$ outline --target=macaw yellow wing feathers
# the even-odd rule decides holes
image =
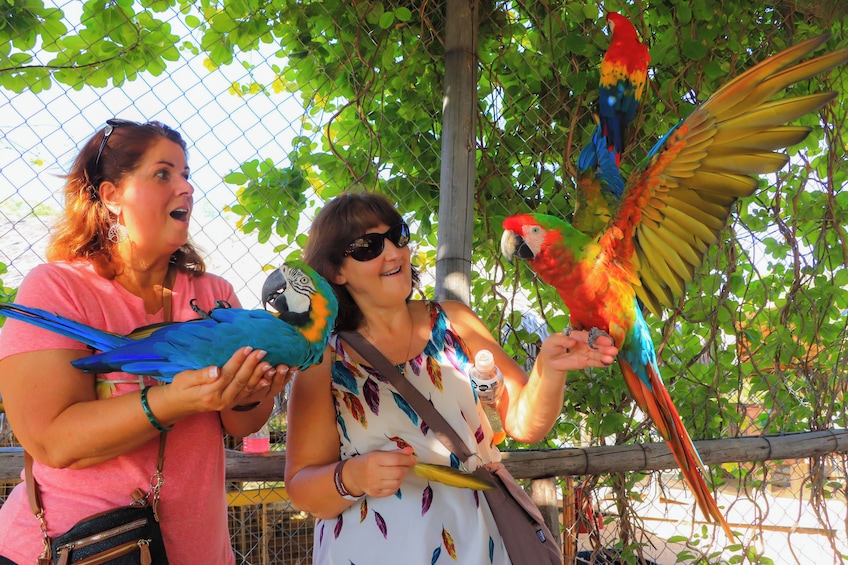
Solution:
[[[770,128],[754,134],[743,129],[737,129],[725,128],[715,133],[714,142],[718,147],[713,149],[712,154],[730,154],[733,150],[727,146],[736,140],[745,139],[744,143],[749,146],[771,151],[780,150],[803,141],[813,129],[805,126],[783,126]]]
[[[717,90],[708,101],[711,105],[713,114],[722,114],[726,119],[745,114],[753,107],[767,100],[777,93],[793,83],[818,75],[844,62],[844,54],[838,50],[803,63],[797,63],[804,57],[815,51],[830,39],[827,33],[790,46],[736,77]]]
[[[492,483],[479,476],[459,470],[449,466],[423,463],[418,463],[413,466],[413,471],[419,476],[428,480],[433,481],[460,488],[467,488],[475,490],[489,490],[495,487]]]
[[[759,175],[775,173],[788,164],[788,156],[781,150],[803,140],[810,131],[810,127],[787,125],[792,121],[815,111],[835,98],[836,92],[824,92],[772,100],[774,96],[796,82],[814,77],[848,61],[848,49],[842,49],[800,62],[827,41],[828,35],[824,35],[800,43],[766,59],[721,88],[661,140],[629,179],[609,229],[616,237],[601,235],[602,241],[610,247],[619,262],[633,261],[634,251],[643,285],[637,294],[653,313],[659,315],[661,306],[671,307],[674,298],[682,295],[686,283],[692,280],[709,246],[715,243],[729,216],[731,207],[737,199],[751,195],[760,185]]]

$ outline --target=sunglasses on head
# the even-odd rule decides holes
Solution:
[[[115,128],[125,126],[137,126],[144,125],[137,122],[114,118],[107,120],[104,130],[104,134],[95,159],[94,170],[97,171],[102,154],[103,151],[106,146],[108,140],[114,131]]]
[[[385,241],[387,239],[393,243],[397,248],[402,248],[408,246],[410,239],[410,231],[408,226],[404,221],[392,227],[384,233],[369,233],[361,236],[348,245],[343,255],[352,257],[354,260],[362,262],[369,261],[381,255],[384,249]]]

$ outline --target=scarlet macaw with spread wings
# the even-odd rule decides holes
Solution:
[[[606,224],[597,233],[580,231],[573,226],[582,224],[579,214],[592,214],[586,207],[579,209],[572,225],[560,218],[541,214],[520,214],[506,218],[501,245],[504,256],[525,258],[541,279],[555,287],[569,310],[571,325],[579,329],[596,328],[608,333],[620,349],[618,360],[627,386],[638,406],[647,413],[669,446],[706,519],[719,523],[732,540],[732,533],[704,480],[706,471],[661,378],[649,329],[642,314],[642,306],[656,314],[684,294],[685,284],[692,280],[710,245],[715,244],[736,199],[750,195],[758,188],[760,174],[774,173],[786,165],[789,157],[777,151],[803,141],[811,129],[787,124],[835,99],[835,91],[775,100],[771,98],[794,83],[814,77],[848,61],[848,47],[801,62],[828,41],[828,35],[811,38],[770,57],[723,86],[689,116],[664,135],[631,175]]]

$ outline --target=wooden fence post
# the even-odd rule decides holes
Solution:
[[[555,478],[545,478],[531,481],[531,497],[540,510],[546,524],[554,535],[558,546],[562,548],[562,539],[560,525],[560,516],[559,505],[556,487]]]

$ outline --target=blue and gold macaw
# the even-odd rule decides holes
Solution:
[[[770,57],[726,84],[658,141],[648,155],[631,174],[607,224],[597,233],[578,230],[579,217],[570,224],[563,219],[542,214],[520,214],[506,218],[501,245],[504,256],[524,258],[543,281],[555,287],[569,311],[571,325],[578,329],[598,329],[610,335],[619,349],[618,362],[628,389],[640,409],[648,415],[671,450],[706,519],[720,525],[731,540],[734,536],[705,483],[706,470],[661,378],[656,353],[642,308],[658,315],[663,307],[672,307],[693,278],[710,246],[716,244],[736,199],[751,195],[759,187],[759,175],[779,171],[790,159],[781,149],[802,142],[812,129],[788,123],[831,102],[838,95],[834,91],[772,100],[774,96],[797,82],[811,78],[848,62],[848,47],[803,61],[829,39],[828,35],[811,38]]]
[[[216,307],[199,319],[182,322],[156,324],[138,329],[127,335],[111,333],[38,309],[9,303],[0,304],[0,315],[26,322],[84,343],[99,353],[73,361],[73,366],[86,372],[95,373],[123,372],[152,376],[169,383],[176,374],[184,370],[223,365],[239,347],[248,346],[267,351],[266,361],[275,366],[282,364],[303,369],[320,362],[337,315],[338,303],[331,286],[312,269],[302,262],[290,261],[273,272],[263,286],[263,304],[272,304],[279,312],[223,307]]]

